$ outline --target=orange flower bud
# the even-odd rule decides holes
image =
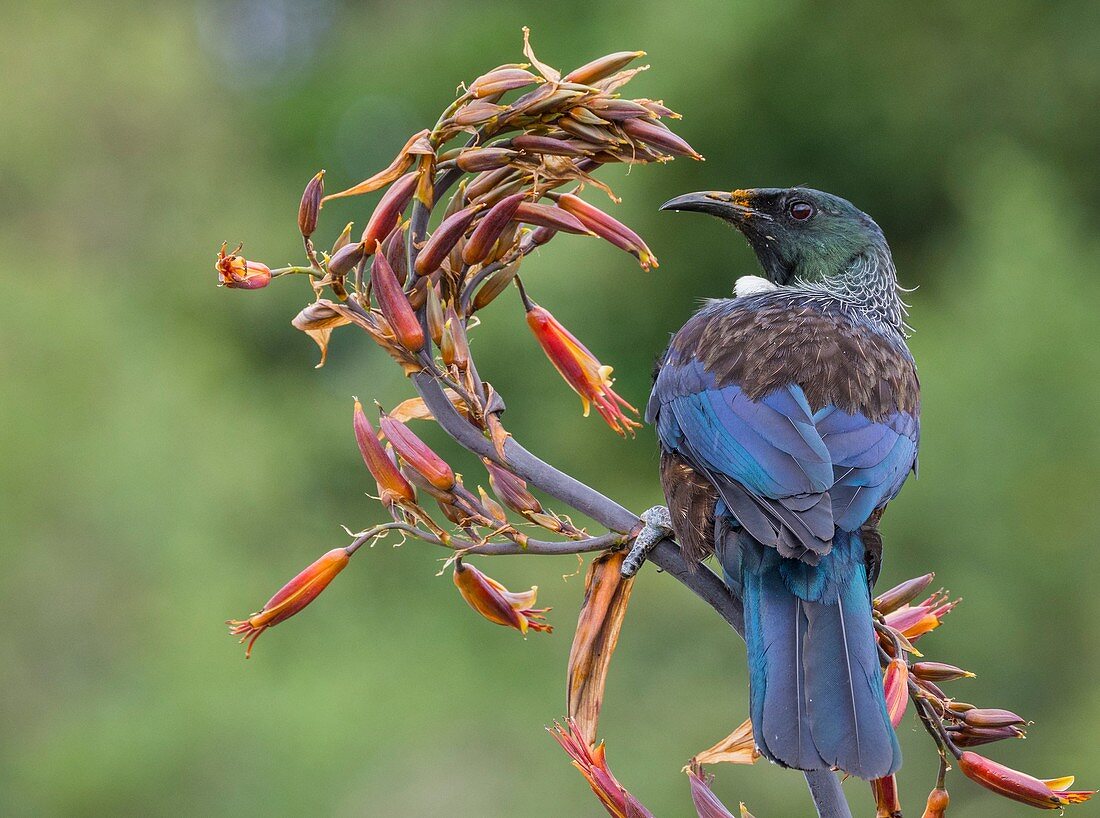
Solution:
[[[590,745],[580,734],[572,720],[568,719],[565,727],[557,723],[547,730],[571,758],[574,766],[580,771],[609,814],[615,818],[653,818],[652,814],[617,781],[607,764],[604,744]]]
[[[423,348],[425,341],[424,333],[419,320],[384,254],[376,253],[371,269],[371,284],[380,310],[393,331],[397,341],[409,351],[416,352]]]
[[[304,190],[300,205],[298,216],[298,224],[303,237],[309,238],[316,229],[321,201],[323,194],[323,179],[325,171],[321,169],[310,181]]]
[[[241,289],[259,289],[267,286],[271,281],[272,273],[269,267],[259,262],[247,260],[237,254],[243,245],[239,245],[232,253],[226,254],[227,243],[223,242],[217,257],[215,267],[219,275],[219,286]]]
[[[536,604],[537,586],[533,586],[529,591],[520,593],[510,592],[501,584],[460,559],[455,561],[454,582],[463,597],[471,607],[489,621],[518,630],[526,636],[528,630],[551,632],[553,627],[545,623],[543,614],[551,609],[536,609],[531,606]]]
[[[480,126],[489,122],[509,109],[505,106],[498,105],[487,100],[477,100],[464,105],[453,115],[453,123],[462,126]]]
[[[946,596],[938,594],[916,605],[905,605],[885,615],[885,623],[908,639],[913,640],[939,627],[945,615],[952,610],[959,600],[945,602]]]
[[[642,425],[624,414],[624,409],[638,415],[637,410],[612,390],[611,367],[602,365],[586,347],[546,310],[532,303],[527,310],[528,323],[545,354],[567,383],[581,397],[585,417],[589,414],[590,406],[594,404],[599,413],[613,430],[624,436]]]
[[[402,422],[382,412],[380,420],[380,428],[399,456],[413,469],[421,475],[436,489],[447,492],[454,488],[456,482],[454,473],[450,466],[432,450]]]
[[[344,547],[329,551],[297,575],[273,596],[268,601],[259,612],[244,620],[227,620],[231,635],[241,636],[240,643],[247,641],[246,658],[250,658],[252,648],[255,642],[266,629],[274,626],[299,612],[314,600],[348,563],[350,556]]]
[[[394,228],[410,201],[416,189],[419,175],[416,171],[403,176],[393,183],[383,195],[367,223],[361,238],[368,254],[373,253],[377,243],[386,238]]]
[[[576,217],[588,230],[612,244],[636,257],[644,270],[659,266],[656,257],[637,233],[605,212],[572,194],[562,194],[557,198],[558,206]]]
[[[388,455],[377,437],[373,428],[364,413],[360,402],[356,398],[353,413],[353,424],[356,440],[367,468],[378,483],[382,500],[387,506],[397,502],[415,502],[415,491]]]
[[[887,710],[893,726],[897,728],[902,720],[909,701],[908,682],[909,670],[905,660],[896,657],[887,666],[884,676],[884,691]]]
[[[926,802],[926,808],[921,818],[945,818],[946,814],[946,810],[949,805],[950,801],[949,795],[946,789],[938,787],[931,791]]]
[[[1073,786],[1073,776],[1049,780],[1041,780],[1002,765],[968,750],[959,757],[959,767],[967,777],[999,795],[1042,809],[1060,809],[1066,805],[1085,802],[1094,795],[1096,791],[1068,791],[1068,787]]]

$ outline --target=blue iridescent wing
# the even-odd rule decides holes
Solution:
[[[875,510],[894,498],[915,462],[919,431],[917,419],[901,411],[877,422],[830,406],[812,413],[801,388],[791,384],[759,400],[750,400],[737,385],[718,386],[698,361],[665,364],[658,376],[647,413],[665,449],[680,454],[712,481],[730,512],[762,543],[778,548],[782,555],[813,560],[814,555],[827,551],[835,526],[848,532],[858,529]]]
[[[913,415],[899,411],[876,423],[859,413],[849,414],[831,405],[814,414],[814,425],[828,449],[833,464],[834,482],[830,492],[835,525],[842,530],[854,531],[864,523],[875,509],[884,505],[896,496],[911,470],[915,470],[919,435],[919,422]]]
[[[664,365],[655,384],[648,413],[666,450],[677,452],[711,480],[729,511],[761,542],[779,549],[784,556],[803,557],[827,551],[834,532],[828,491],[833,481],[833,465],[829,452],[814,425],[812,412],[800,387],[792,385],[756,401],[749,399],[736,384],[719,387],[697,361]]]

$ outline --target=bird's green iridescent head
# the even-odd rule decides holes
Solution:
[[[701,212],[716,216],[728,222],[743,233],[753,248],[767,276],[781,286],[797,280],[827,283],[832,279],[847,277],[854,262],[863,256],[889,258],[889,251],[881,229],[870,217],[843,198],[810,188],[794,187],[700,192],[683,195],[666,202],[660,209]]]

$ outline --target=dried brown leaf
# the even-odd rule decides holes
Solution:
[[[427,137],[430,132],[426,129],[411,137],[392,162],[386,169],[351,187],[342,191],[325,196],[322,200],[322,205],[333,199],[358,195],[373,191],[391,183],[405,173],[414,163],[416,155],[422,155],[434,152]]]
[[[523,29],[524,45],[524,53],[527,58],[540,74],[548,80],[555,82],[560,81],[561,75],[559,71],[547,65],[539,60],[535,55],[532,47],[530,43],[530,29],[524,25]]]
[[[620,570],[625,554],[619,551],[602,554],[595,558],[590,565],[585,582],[585,595],[568,661],[568,716],[574,720],[580,733],[590,744],[595,742],[598,719],[603,700],[606,678],[612,656],[615,649],[632,590],[633,578],[622,578]]]
[[[753,764],[760,756],[756,749],[750,720],[747,719],[728,736],[720,741],[710,748],[699,753],[693,758],[693,762],[700,765],[720,763],[729,763],[747,765]]]
[[[406,399],[387,414],[392,418],[402,422],[407,422],[411,420],[434,420],[433,416],[421,397]],[[468,414],[468,408],[464,400],[450,388],[445,387],[444,390],[448,399],[458,412],[464,416]]]
[[[321,368],[325,363],[330,336],[334,328],[350,323],[350,319],[339,313],[329,301],[321,300],[309,305],[299,312],[291,322],[293,326],[311,337],[321,350],[321,359],[315,368]]]

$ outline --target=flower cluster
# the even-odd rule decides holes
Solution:
[[[931,818],[944,815],[950,800],[944,782],[949,757],[956,759],[960,770],[970,779],[1003,796],[1038,808],[1055,809],[1087,800],[1094,794],[1088,791],[1071,791],[1073,777],[1044,781],[1006,767],[965,748],[1025,737],[1027,721],[1012,711],[998,708],[981,708],[947,694],[939,685],[975,676],[970,672],[951,664],[927,660],[914,644],[943,624],[945,616],[962,600],[951,600],[942,589],[915,603],[931,584],[935,575],[930,573],[899,584],[873,599],[884,672],[884,688],[888,711],[896,728],[900,724],[910,702],[938,747],[943,762],[936,787],[930,793],[925,814]],[[871,783],[882,816],[901,815],[894,776]]]
[[[246,657],[261,633],[300,612],[326,588],[360,548],[392,533],[449,549],[457,594],[486,620],[523,633],[552,631],[536,601],[537,587],[514,593],[469,563],[472,555],[605,552],[592,561],[586,578],[585,597],[568,662],[568,722],[551,730],[612,817],[641,818],[652,815],[612,775],[595,733],[609,667],[634,582],[621,576],[622,546],[641,531],[618,505],[527,453],[503,426],[504,401],[475,365],[474,348],[484,309],[512,290],[540,349],[588,413],[594,408],[612,430],[626,438],[639,426],[637,410],[613,389],[612,370],[530,294],[538,283],[519,274],[527,257],[560,234],[600,240],[631,256],[644,271],[658,267],[658,259],[640,235],[580,194],[594,190],[619,201],[596,175],[603,165],[662,163],[676,157],[703,158],[666,124],[680,116],[656,99],[623,97],[622,88],[647,67],[634,64],[643,51],[615,52],[563,73],[536,58],[525,29],[523,63],[501,65],[463,86],[433,127],[411,134],[388,166],[356,184],[326,196],[324,170],[311,176],[298,202],[297,225],[305,255],[303,264],[274,269],[221,246],[215,262],[219,287],[256,291],[285,276],[306,276],[313,298],[290,322],[318,345],[323,366],[334,334],[346,326],[363,332],[410,377],[419,395],[371,419],[358,399],[353,403],[353,436],[388,520],[356,534],[349,545],[329,551],[286,584],[255,615],[226,623],[247,647]],[[949,802],[943,779],[951,758],[966,776],[998,794],[1049,810],[1085,800],[1093,793],[1071,790],[1072,778],[1041,780],[1002,767],[968,748],[1024,734],[1025,720],[1007,710],[975,707],[945,694],[939,685],[972,675],[961,668],[924,659],[913,645],[940,625],[957,602],[938,592],[916,603],[933,580],[930,574],[893,588],[875,600],[887,703],[894,724],[899,725],[910,705],[935,739],[944,762],[924,815],[943,816]],[[699,818],[732,816],[711,791],[701,765],[725,762],[751,764],[759,757],[748,720],[685,767]],[[433,420],[480,460],[487,488],[460,474],[419,432]],[[360,229],[348,222],[325,251],[317,240],[326,205],[369,194],[378,194]],[[612,530],[594,537],[544,506],[531,488],[579,508]],[[895,779],[873,782],[879,816],[900,814]],[[707,597],[692,580],[707,573],[684,571],[676,577]],[[605,501],[603,517],[578,496]]]
[[[297,576],[250,619],[229,621],[233,633],[248,641],[248,653],[259,634],[295,614],[312,601],[360,547],[393,532],[453,549],[454,583],[466,602],[489,621],[521,631],[551,632],[542,609],[535,607],[536,588],[515,594],[461,558],[472,553],[573,553],[621,544],[625,535],[591,536],[544,506],[509,461],[509,434],[502,424],[503,401],[474,365],[470,334],[480,324],[479,312],[512,288],[518,292],[535,340],[567,384],[617,432],[626,436],[637,427],[636,410],[612,389],[609,368],[546,310],[531,303],[518,274],[523,260],[560,233],[597,238],[632,256],[645,271],[659,265],[654,253],[636,232],[579,194],[589,188],[614,196],[593,174],[606,164],[664,162],[676,156],[701,157],[663,122],[680,116],[656,99],[624,99],[620,89],[647,66],[631,66],[644,52],[616,52],[564,73],[537,59],[525,30],[526,63],[501,65],[464,86],[433,127],[411,134],[389,165],[361,182],[326,195],[324,170],[310,177],[298,203],[297,224],[305,253],[304,264],[274,269],[222,247],[215,262],[220,286],[256,290],[283,276],[306,275],[315,297],[291,322],[319,346],[323,366],[335,331],[349,326],[363,331],[413,378],[430,377],[446,397],[446,408],[492,444],[492,452],[480,452],[486,486],[472,486],[414,430],[414,421],[435,419],[423,398],[414,398],[372,420],[356,398],[353,408],[353,436],[390,522],[362,531],[351,545],[331,552]],[[326,252],[316,243],[326,205],[376,192],[380,195],[359,231],[347,223]],[[593,657],[601,644],[609,658],[630,587],[627,583],[590,617]],[[602,697],[602,673],[596,661],[590,679],[601,683],[577,688],[579,697]],[[532,540],[530,528],[542,529],[562,541]],[[578,651],[576,668],[585,664],[585,651]]]

